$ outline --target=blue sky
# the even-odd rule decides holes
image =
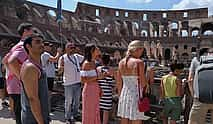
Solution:
[[[109,7],[116,8],[128,9],[139,10],[160,10],[179,9],[185,9],[203,7],[208,7],[209,9],[209,15],[213,15],[213,0],[62,0],[62,5],[63,9],[67,10],[74,11],[76,7],[76,5],[78,1],[87,3],[92,4]],[[54,7],[56,7],[57,0],[27,0],[29,1],[38,3]]]

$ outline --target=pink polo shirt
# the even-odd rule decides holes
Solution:
[[[8,94],[20,94],[21,92],[21,82],[9,69],[8,71],[8,77],[6,83],[7,81],[7,88]],[[8,59],[9,57],[12,58],[10,57],[14,58],[17,58],[18,62],[22,65],[24,61],[28,58],[28,56],[26,52],[23,47],[23,41],[21,41],[13,47],[8,54],[9,54],[9,55]]]

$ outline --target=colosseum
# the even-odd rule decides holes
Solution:
[[[56,21],[56,17],[57,9],[51,7],[38,4],[23,0],[7,0],[7,2],[0,0],[0,9],[1,13],[0,20],[0,52],[4,55],[8,50],[10,46],[18,41],[19,37],[16,30],[18,25],[23,22],[29,22],[34,25],[39,33],[43,34],[46,40],[51,42],[56,45],[64,44],[69,40],[74,41],[79,46],[83,46],[85,43],[92,42],[98,45],[103,51],[107,51],[113,55],[118,57],[123,55],[129,42],[134,39],[145,41],[146,50],[149,58],[160,59],[168,61],[177,59],[187,64],[191,59],[194,53],[196,53],[198,49],[213,47],[213,36],[208,33],[213,31],[213,17],[208,17],[208,8],[203,8],[183,10],[154,11],[146,10],[128,10],[104,7],[78,2],[75,12],[63,10],[62,33],[59,33],[59,27]]]

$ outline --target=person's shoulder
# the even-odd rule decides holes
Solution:
[[[86,60],[85,60],[82,65],[82,68],[85,70],[90,70],[91,67],[92,69],[92,63]]]
[[[125,63],[126,59],[127,58],[124,58],[119,61],[119,65],[121,65]]]
[[[134,62],[137,64],[144,64],[143,60],[135,58],[131,61]]]

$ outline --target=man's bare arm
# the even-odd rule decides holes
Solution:
[[[28,64],[23,70],[21,74],[21,76],[24,86],[24,88],[28,97],[31,109],[32,112],[38,124],[44,124],[44,120],[42,116],[41,107],[40,98],[39,100],[38,91],[38,85],[39,73],[35,66],[31,64]]]

